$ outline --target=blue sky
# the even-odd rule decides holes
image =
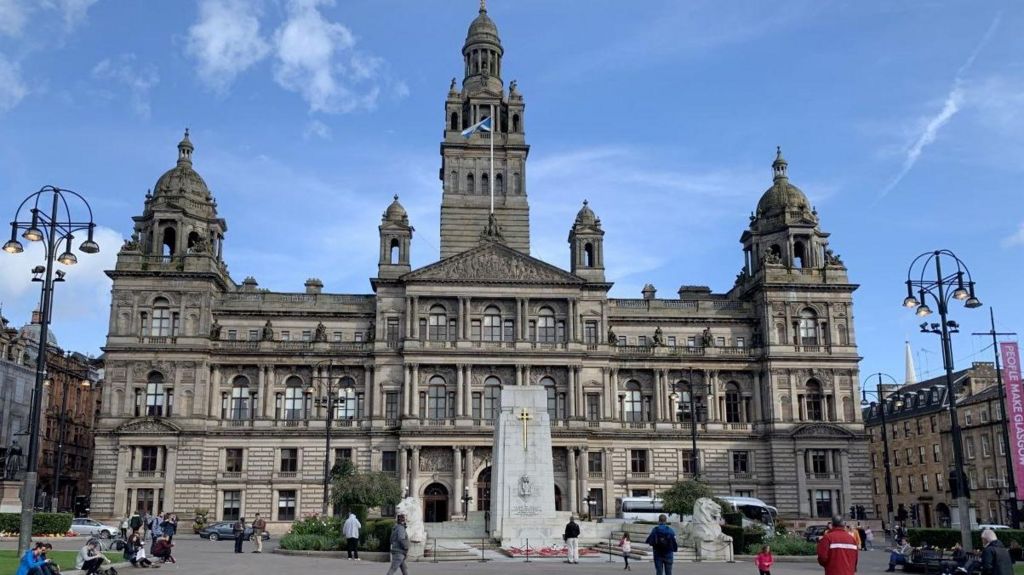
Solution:
[[[917,317],[900,307],[907,265],[917,254],[935,248],[952,248],[970,265],[982,300],[994,306],[1003,331],[1024,330],[1019,282],[1024,253],[1024,4],[1019,2],[621,1],[490,0],[505,48],[504,80],[516,79],[528,105],[524,122],[531,151],[527,172],[534,255],[566,268],[568,230],[582,199],[588,199],[605,224],[607,269],[617,297],[637,297],[647,281],[671,298],[681,284],[702,284],[726,292],[743,262],[738,238],[770,178],[775,145],[783,146],[792,180],[808,194],[856,283],[855,318],[864,374],[880,370],[902,375],[903,341],[909,335],[921,373],[940,369],[937,338],[916,333]],[[82,257],[57,294],[54,328],[63,346],[97,354],[106,334],[110,286],[104,275],[155,180],[174,163],[183,127],[191,127],[195,166],[209,184],[229,225],[224,254],[236,281],[253,274],[265,288],[300,292],[307,277],[320,277],[329,291],[367,293],[376,262],[378,218],[393,194],[399,193],[416,229],[412,251],[415,266],[437,259],[440,195],[438,146],[444,123],[443,102],[451,76],[461,76],[461,46],[477,0],[398,1],[232,0],[137,2],[106,0],[0,0],[0,219],[8,220],[21,198],[49,182],[88,196],[101,227],[102,254]],[[38,253],[0,256],[0,295],[4,315],[21,325],[38,299],[37,285],[26,280]],[[983,341],[965,333],[987,328],[987,310],[954,310],[964,332],[953,341],[958,365],[992,358]]]

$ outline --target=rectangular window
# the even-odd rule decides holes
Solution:
[[[817,517],[830,517],[832,514],[832,495],[830,490],[815,490],[815,509]]]
[[[533,342],[537,341],[537,334],[536,321],[530,320],[528,323],[528,340]]]
[[[587,344],[598,344],[598,323],[595,321],[586,321],[584,325],[584,342]]]
[[[632,473],[648,473],[647,454],[647,450],[639,449],[630,450],[630,469]]]
[[[751,490],[735,490],[734,495],[737,497],[753,497],[753,491]]]
[[[735,340],[735,346],[738,348],[744,348],[745,346],[745,338],[743,337],[736,337]]]
[[[227,335],[227,339],[231,341],[233,341],[237,340],[237,330],[228,330]]]
[[[991,454],[991,441],[990,436],[986,434],[981,436],[981,441],[982,457],[989,457]]]
[[[936,490],[940,492],[943,491],[943,473],[935,473],[935,480]]]
[[[918,449],[918,459],[919,463],[923,463],[922,464],[926,462],[926,451],[924,447],[925,446],[919,446]]]
[[[283,473],[293,473],[297,472],[298,464],[298,448],[282,448],[280,451],[280,471]]]
[[[670,347],[676,347],[677,343],[677,341],[675,336],[668,336],[667,339],[667,345]]]
[[[482,338],[482,325],[481,320],[471,320],[471,328],[470,339],[474,341],[480,341]]]
[[[903,477],[897,477],[896,488],[896,493],[898,494],[902,493],[903,489]]]
[[[997,432],[997,436],[998,450],[1000,456],[1005,456],[1006,452],[1003,432],[999,431],[1001,432]]]
[[[828,474],[828,452],[823,450],[815,450],[811,452],[811,468],[813,473],[818,474]]]
[[[725,347],[725,337],[720,336],[716,338],[716,345],[719,347]]]
[[[158,470],[158,463],[159,447],[143,447],[140,449],[141,453],[141,463],[140,470],[146,472],[154,472]]]
[[[973,424],[973,420],[972,413],[970,410],[965,410],[964,415],[965,426],[969,426]]]
[[[282,330],[281,333],[281,340],[284,341],[290,341],[291,339],[290,335],[290,331],[286,330]]]
[[[136,510],[140,512],[145,511],[152,513],[156,511],[155,502],[155,493],[153,489],[137,489],[137,499]]]
[[[387,392],[385,395],[385,419],[392,420],[398,419],[399,413],[399,393],[395,392]]]
[[[929,476],[925,474],[921,475],[922,492],[928,493],[930,489]]]
[[[588,454],[587,464],[589,473],[603,473],[603,453],[599,451],[590,451]]]
[[[696,347],[696,336],[688,336],[687,339],[687,347],[691,348]]]
[[[640,346],[646,346],[647,344],[647,340],[646,336],[638,336],[637,341],[637,345]]]
[[[566,342],[567,340],[566,322],[561,320],[556,323],[556,337],[555,341],[560,342]]]
[[[921,419],[919,418],[915,420],[916,428],[916,432],[919,436],[920,435],[922,434],[922,430]]]
[[[364,333],[362,332],[354,332],[354,341],[357,342],[363,342],[364,340]]]
[[[514,320],[510,319],[505,319],[507,320],[503,320],[503,324],[504,336],[503,334],[504,341],[509,342],[515,341],[515,327]]]
[[[604,500],[604,490],[600,488],[595,488],[590,490],[590,495],[592,499],[591,510],[593,517],[605,517]]]
[[[941,461],[941,449],[939,444],[933,444],[933,461],[937,463]]]
[[[904,421],[904,437],[906,438],[910,436],[910,422],[908,421]]]
[[[472,413],[471,415],[473,419],[480,419],[482,410],[482,392],[472,392],[472,399],[471,403]]]
[[[907,465],[912,465],[913,459],[913,453],[911,448],[906,448],[905,451],[906,458],[905,460]]]
[[[312,334],[311,330],[302,330],[302,341],[307,342],[308,342],[312,340]]]
[[[342,332],[338,331],[334,331],[336,332],[333,332],[333,341],[336,342],[342,342],[343,340]]]
[[[243,471],[244,451],[242,448],[227,448],[225,454],[225,471],[232,473],[239,473]]]
[[[878,478],[874,478],[873,483],[873,493],[876,495],[880,493],[880,482]]]
[[[929,418],[930,428],[931,433],[936,433],[937,429],[937,419],[934,415]]]
[[[973,438],[966,438],[964,442],[964,446],[966,455],[967,455],[968,459],[975,459],[975,454],[974,443]]]
[[[400,334],[399,317],[388,317],[386,321],[386,337],[388,342],[397,342],[400,338]]]
[[[618,336],[617,345],[622,346],[626,346],[627,344],[627,337],[625,336]]]
[[[235,521],[239,519],[241,515],[241,491],[237,490],[227,490],[223,492],[222,520],[229,521]]]
[[[746,475],[750,474],[750,468],[749,451],[732,451],[732,470],[734,475]]]
[[[296,490],[282,490],[278,492],[278,515],[277,519],[280,521],[291,521],[295,519],[296,509]]]
[[[382,451],[382,471],[388,473],[397,474],[397,451]]]
[[[260,331],[255,329],[250,329],[248,332],[248,337],[249,341],[258,341],[260,338]]]
[[[899,466],[900,464],[899,454],[899,450],[894,448],[893,452],[893,456],[894,466]]]
[[[586,416],[589,422],[598,422],[601,418],[601,406],[600,395],[595,393],[586,394]]]
[[[875,453],[871,453],[871,465],[872,469],[878,468],[877,467],[877,458]]]
[[[987,407],[983,408],[980,412],[980,418],[981,422],[986,423],[989,421],[989,411]]]
[[[692,475],[697,472],[698,461],[695,461],[694,456],[694,452],[691,450],[681,450],[681,465],[682,473],[688,475]],[[699,449],[696,454],[699,459]]]
[[[348,461],[352,462],[352,448],[335,448],[335,456],[334,465],[337,465],[343,461]]]
[[[915,476],[909,476],[908,480],[909,488],[909,492],[911,493],[915,493],[916,489],[916,480]]]

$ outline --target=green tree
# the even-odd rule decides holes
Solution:
[[[681,515],[691,515],[697,499],[706,497],[712,499],[722,507],[723,513],[733,510],[731,505],[715,496],[711,487],[706,483],[696,480],[684,480],[676,483],[667,490],[658,494],[663,502],[663,508],[666,513],[673,513]]]
[[[356,513],[363,522],[367,508],[389,505],[395,505],[401,501],[402,495],[401,488],[396,478],[384,472],[361,472],[356,470],[347,459],[333,475],[332,488],[332,495],[334,503],[345,510]]]

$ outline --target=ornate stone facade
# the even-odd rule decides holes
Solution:
[[[472,496],[470,510],[487,508],[494,412],[499,386],[533,384],[547,387],[553,440],[556,495],[559,508],[612,516],[622,496],[655,494],[691,474],[691,433],[695,412],[699,469],[719,493],[759,496],[789,518],[806,518],[870,502],[869,485],[849,479],[868,474],[858,392],[858,357],[852,319],[853,285],[839,260],[826,258],[828,239],[803,193],[789,182],[781,152],[773,165],[776,175],[741,238],[745,264],[734,285],[722,294],[700,286],[682,286],[676,299],[658,299],[653,285],[638,299],[611,298],[604,274],[602,222],[585,202],[571,226],[569,272],[529,256],[522,93],[501,81],[498,29],[483,11],[473,23],[463,51],[467,71],[460,92],[454,84],[447,98],[442,163],[441,261],[414,271],[409,266],[413,227],[397,196],[382,215],[378,272],[369,295],[325,294],[320,280],[307,281],[305,294],[262,291],[252,277],[237,285],[220,255],[226,226],[202,178],[190,176],[193,144],[183,139],[172,186],[158,186],[136,221],[136,248],[122,250],[115,269],[103,406],[92,508],[95,515],[116,516],[148,506],[189,516],[195,508],[209,508],[216,519],[260,513],[277,523],[320,510],[324,458],[350,457],[357,466],[393,472],[404,486],[424,498],[428,521],[462,514],[462,494]],[[326,410],[315,400],[328,378],[342,388],[330,454],[324,450]],[[496,109],[494,181],[488,177],[487,134],[463,138],[461,133]],[[825,472],[807,467],[812,454],[824,453]],[[495,212],[489,212],[489,184],[495,183]]]

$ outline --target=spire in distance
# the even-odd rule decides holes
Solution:
[[[905,341],[905,369],[904,384],[912,384],[917,382],[916,375],[911,346],[909,341]]]

